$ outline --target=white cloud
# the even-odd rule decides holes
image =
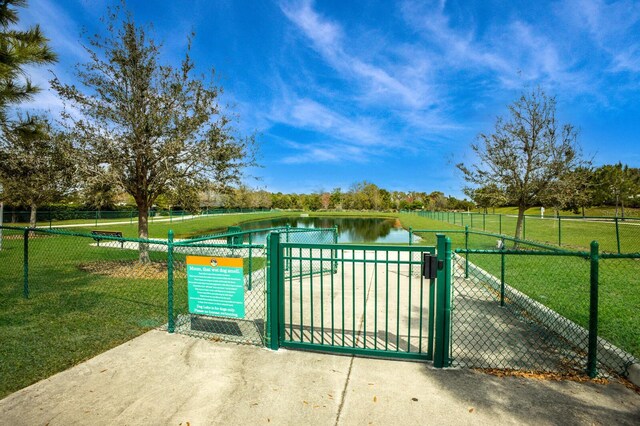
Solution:
[[[471,21],[461,25],[454,25],[445,10],[445,3],[441,2],[436,6],[425,6],[422,2],[406,1],[402,4],[403,17],[408,24],[422,34],[425,45],[429,46],[428,53],[439,56],[443,68],[482,76],[488,88],[496,84],[508,90],[519,89],[528,84],[541,84],[553,88],[562,88],[563,92],[579,93],[592,91],[594,81],[583,71],[577,70],[575,53],[559,33],[549,31],[523,19],[517,18],[499,23],[487,21],[481,31],[475,28]]]
[[[564,16],[568,16],[574,28],[585,29],[600,49],[608,54],[611,61],[610,72],[625,72],[630,71],[636,73],[640,71],[640,4],[636,1],[619,1],[607,3],[596,0],[570,0],[559,10]]]
[[[356,52],[350,52],[347,48],[349,43],[344,31],[339,24],[323,17],[313,9],[311,1],[307,0],[299,3],[291,3],[283,4],[281,8],[286,17],[303,32],[306,37],[310,40],[313,47],[332,68],[339,72],[344,79],[350,80],[361,86],[367,95],[360,98],[378,101],[383,98],[391,105],[402,105],[414,108],[419,108],[429,104],[433,99],[430,86],[425,79],[425,73],[415,71],[424,71],[425,62],[420,60],[415,64],[410,61],[403,63],[384,66],[380,63],[376,64],[365,60]]]

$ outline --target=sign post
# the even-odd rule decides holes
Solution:
[[[0,200],[0,250],[2,250],[3,236],[3,230],[2,225],[3,227],[4,207],[4,202]],[[2,184],[0,184],[0,196],[3,196],[3,193],[4,189]]]
[[[245,317],[243,258],[230,258],[203,256],[187,256],[187,276],[189,312],[193,314],[222,317],[241,318]]]

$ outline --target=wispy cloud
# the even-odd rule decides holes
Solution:
[[[333,69],[340,73],[343,77],[353,81],[367,91],[368,98],[378,101],[383,98],[392,105],[397,104],[420,109],[434,100],[425,77],[424,68],[426,62],[422,61],[415,63],[410,62],[385,66],[365,60],[358,52],[352,52],[347,48],[348,38],[344,30],[338,23],[320,15],[313,7],[313,3],[309,0],[282,4],[281,8],[286,17],[301,30],[311,43],[313,47]]]
[[[632,72],[636,73],[640,71],[640,19],[640,4],[636,1],[621,1],[606,3],[600,0],[569,0],[559,9],[561,14],[568,17],[574,28],[585,29],[594,41],[598,48],[610,57],[611,63],[608,72]]]
[[[292,74],[293,78],[279,78],[271,87],[280,95],[269,110],[269,119],[274,122],[313,132],[322,136],[291,147],[297,150],[296,155],[285,158],[286,162],[335,162],[352,160],[367,161],[373,157],[387,155],[399,148],[416,149],[428,139],[442,139],[456,127],[445,112],[444,97],[432,84],[433,74],[431,59],[426,55],[416,55],[416,46],[388,39],[374,47],[355,39],[356,35],[349,34],[347,27],[317,11],[312,1],[282,3],[280,7],[284,15],[302,37],[303,45],[312,50],[336,74],[332,77],[343,89],[327,94],[326,87],[315,80],[325,78],[296,69]]]

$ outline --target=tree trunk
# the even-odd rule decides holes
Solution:
[[[523,224],[525,209],[526,211],[526,206],[523,205],[519,205],[518,210],[518,215],[515,234],[515,238],[517,239],[521,239],[522,233]],[[515,242],[514,246],[514,250],[518,248],[518,244],[519,243]]]
[[[143,239],[148,239],[148,206],[146,202],[137,202],[138,214],[138,238]],[[150,263],[149,250],[149,244],[147,243],[139,242],[139,263]]]
[[[621,203],[621,215],[623,222],[625,217],[624,206],[624,201],[622,198]]]
[[[585,215],[585,207],[583,206],[581,206],[582,212],[582,216],[584,219]]]
[[[31,228],[35,228],[37,223],[37,207],[35,204],[31,204],[30,207],[30,216],[29,227]]]

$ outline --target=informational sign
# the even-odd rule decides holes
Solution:
[[[195,314],[236,318],[244,318],[245,314],[244,287],[243,259],[201,256],[187,256],[187,276],[189,312]]]

